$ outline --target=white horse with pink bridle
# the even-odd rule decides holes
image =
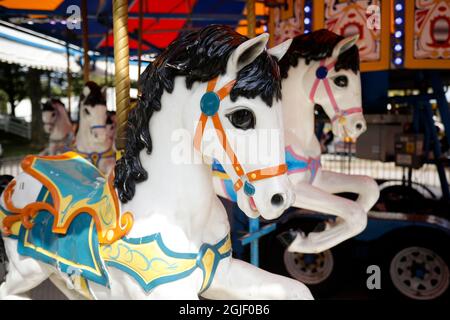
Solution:
[[[331,120],[333,133],[342,139],[350,138],[355,139],[366,130],[366,125],[362,112],[358,49],[355,45],[358,37],[343,38],[327,30],[322,30],[295,37],[287,52],[279,62],[283,79],[282,86],[282,102],[286,148],[285,152],[289,178],[292,183],[295,200],[294,207],[306,209],[321,213],[337,216],[336,222],[328,222],[324,231],[310,233],[306,236],[299,232],[288,248],[289,252],[316,253],[324,251],[360,233],[365,228],[367,221],[367,213],[377,200],[379,195],[378,186],[372,178],[365,176],[349,175],[323,170],[320,165],[321,148],[314,129],[315,116],[314,111],[315,105],[320,105]],[[217,173],[214,177],[214,186],[218,195],[231,200],[235,200],[234,191],[229,182],[223,178],[221,166],[216,163],[213,170]],[[334,195],[341,192],[351,192],[359,195],[357,200],[353,201]],[[269,53],[276,55],[279,50],[284,50],[286,42],[274,48],[269,49]]]
[[[42,121],[44,126],[44,130],[49,136],[49,142],[47,148],[40,155],[55,155],[63,152],[73,144],[74,134],[71,119],[70,121],[69,115],[65,109],[64,105],[59,99],[52,99],[43,104],[42,111]]]
[[[89,81],[84,87],[82,96],[80,97],[79,118],[79,122],[74,146],[73,150],[87,159],[100,169],[103,173],[108,174],[113,170],[116,158],[113,145],[115,130],[114,119],[108,115],[105,96],[100,87],[94,81]]]

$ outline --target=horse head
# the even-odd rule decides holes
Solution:
[[[45,133],[50,134],[55,126],[55,125],[57,118],[57,111],[54,107],[51,101],[48,101],[42,104],[42,120],[44,127],[44,129]]]
[[[359,68],[359,55],[357,46],[358,36],[343,37],[324,29],[295,37],[292,44],[287,53],[279,62],[283,78],[292,77],[295,88],[290,89],[292,93],[301,92],[297,103],[302,103],[305,99],[312,105],[317,105],[321,106],[331,121],[333,133],[342,139],[348,138],[355,139],[366,130],[366,124],[363,114],[361,92],[361,82]],[[297,67],[299,59],[304,59],[305,63]]]
[[[267,33],[249,40],[228,27],[210,26],[198,32],[190,33],[176,40],[148,67],[141,77],[143,81],[138,106],[130,110],[126,153],[116,164],[116,182],[121,200],[126,202],[134,197],[135,183],[146,179],[147,173],[142,164],[142,149],[146,148],[148,155],[156,143],[151,142],[150,133],[156,132],[155,123],[150,131],[149,122],[153,113],[173,112],[170,118],[171,124],[163,125],[159,116],[158,128],[162,131],[167,131],[174,126],[189,133],[188,146],[203,163],[209,172],[212,159],[218,159],[233,182],[237,195],[237,203],[248,216],[255,217],[260,214],[267,219],[278,218],[293,202],[293,194],[286,173],[282,116],[281,111],[281,79],[276,60],[266,53]],[[163,104],[170,104],[169,108]]]
[[[106,100],[99,86],[94,81],[88,81],[83,89],[83,93],[80,99],[79,118],[79,130],[83,130],[89,140],[93,144],[105,144],[108,142],[108,138],[106,126],[107,118],[107,113]]]

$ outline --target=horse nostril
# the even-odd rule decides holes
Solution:
[[[281,206],[284,202],[284,198],[282,194],[278,193],[278,194],[273,195],[271,199],[271,204],[274,206]]]
[[[357,123],[356,125],[356,129],[359,131],[363,129],[363,124],[361,123]]]

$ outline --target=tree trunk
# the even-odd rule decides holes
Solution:
[[[11,116],[14,117],[15,117],[15,101],[13,97],[10,97],[9,101],[11,108]]]
[[[31,101],[32,111],[31,131],[32,141],[32,145],[37,148],[41,148],[45,146],[45,135],[43,130],[42,115],[41,107],[42,89],[40,79],[41,71],[34,69],[29,69],[28,86],[28,95]]]

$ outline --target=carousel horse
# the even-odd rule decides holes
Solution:
[[[59,99],[52,99],[43,104],[42,109],[42,120],[45,133],[49,134],[49,142],[48,147],[39,155],[55,155],[63,152],[72,145],[74,138],[74,134],[72,128],[72,124],[68,114],[65,109],[64,105]]]
[[[24,171],[7,186],[1,198],[2,230],[9,266],[5,281],[0,287],[0,298],[17,298],[49,277],[69,298],[126,299],[198,299],[199,295],[208,299],[313,299],[308,288],[298,281],[270,273],[245,262],[232,258],[227,213],[213,190],[211,166],[212,159],[227,159],[223,166],[235,183],[239,206],[248,207],[251,202],[265,219],[277,219],[294,201],[286,172],[281,108],[281,78],[276,60],[265,52],[268,34],[249,39],[224,26],[215,25],[182,35],[171,43],[142,74],[141,93],[138,105],[129,112],[126,147],[115,168],[115,173],[106,178],[90,163],[75,153],[49,157],[28,156],[22,163]],[[243,161],[251,146],[257,149],[269,147],[266,139],[253,140],[260,130],[266,127],[278,132],[278,146],[270,157],[248,163]],[[234,148],[237,144],[247,148]]]
[[[296,196],[294,206],[338,217],[333,222],[327,221],[324,231],[310,233],[306,236],[298,231],[293,236],[294,240],[287,249],[291,252],[316,253],[324,251],[362,232],[367,224],[367,213],[378,199],[379,191],[377,184],[371,177],[345,174],[322,170],[320,165],[321,147],[314,131],[314,107],[319,104],[324,110],[331,121],[333,133],[342,139],[355,139],[366,130],[366,124],[362,112],[361,87],[358,49],[355,44],[359,37],[349,37],[345,38],[327,30],[321,30],[295,37],[286,54],[279,61],[282,78],[282,101],[285,142],[285,154],[289,178]],[[220,163],[216,161],[213,165],[215,191],[222,197],[234,201],[235,193]],[[350,192],[358,194],[358,198],[355,202],[333,194],[341,192]],[[276,54],[285,44],[267,50],[271,54]]]
[[[107,174],[113,170],[115,163],[115,151],[112,144],[114,140],[110,138],[111,132],[114,127],[108,124],[108,113],[106,105],[106,100],[100,87],[94,81],[88,81],[84,87],[82,96],[80,97],[79,118],[79,123],[76,135],[76,142],[72,149],[74,151],[90,161],[104,173]]]

